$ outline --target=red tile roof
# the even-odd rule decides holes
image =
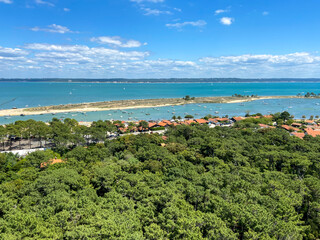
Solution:
[[[263,117],[268,118],[273,118],[273,116],[271,115],[263,115]]]

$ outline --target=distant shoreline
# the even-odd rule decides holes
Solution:
[[[128,109],[149,108],[181,105],[190,104],[218,103],[236,103],[249,102],[258,100],[275,99],[303,98],[305,97],[291,96],[276,96],[242,97],[232,97],[228,96],[226,97],[198,97],[193,100],[187,101],[181,98],[146,99],[126,100],[109,101],[99,102],[84,103],[74,104],[56,105],[39,107],[27,108],[10,109],[0,110],[0,117],[6,116],[33,115],[51,114],[73,112],[89,112],[102,111],[115,110]]]
[[[320,82],[320,78],[161,78],[153,79],[143,78],[129,79],[123,78],[101,79],[93,79],[71,78],[43,78],[39,79],[33,78],[0,78],[0,82],[20,82],[43,83],[278,83],[288,83],[292,82],[315,83]]]

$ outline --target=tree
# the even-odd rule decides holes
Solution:
[[[185,118],[187,119],[191,119],[195,117],[192,115],[186,115]]]
[[[144,130],[145,130],[149,128],[149,126],[148,122],[144,121],[140,121],[138,126],[143,128],[141,129]]]
[[[4,126],[0,125],[0,143],[2,143],[3,149],[4,152],[5,150],[5,141],[7,137],[7,130]]]

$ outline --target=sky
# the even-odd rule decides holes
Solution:
[[[320,0],[314,0],[62,0],[0,0],[0,78],[231,78],[320,78],[320,56],[319,52],[320,42]]]

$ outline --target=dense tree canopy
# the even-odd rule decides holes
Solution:
[[[32,153],[22,159],[12,154],[0,154],[0,239],[162,239],[320,239],[320,138],[306,136],[303,140],[289,135],[286,131],[279,129],[258,129],[254,120],[236,124],[233,128],[217,127],[213,129],[206,126],[179,126],[169,128],[165,138],[157,134],[128,135],[103,143],[94,143],[88,147],[76,146],[71,149],[61,149],[65,141],[64,132],[72,132],[76,142],[88,134],[94,135],[97,140],[105,140],[105,132],[113,128],[106,123],[97,122],[90,134],[71,121],[62,125],[57,121],[52,121],[51,125],[52,133],[37,129],[39,136],[51,135],[58,144],[56,149]],[[40,167],[42,163],[55,158],[62,158],[65,162]],[[0,138],[4,130],[0,127]],[[44,125],[38,127],[45,129]]]

